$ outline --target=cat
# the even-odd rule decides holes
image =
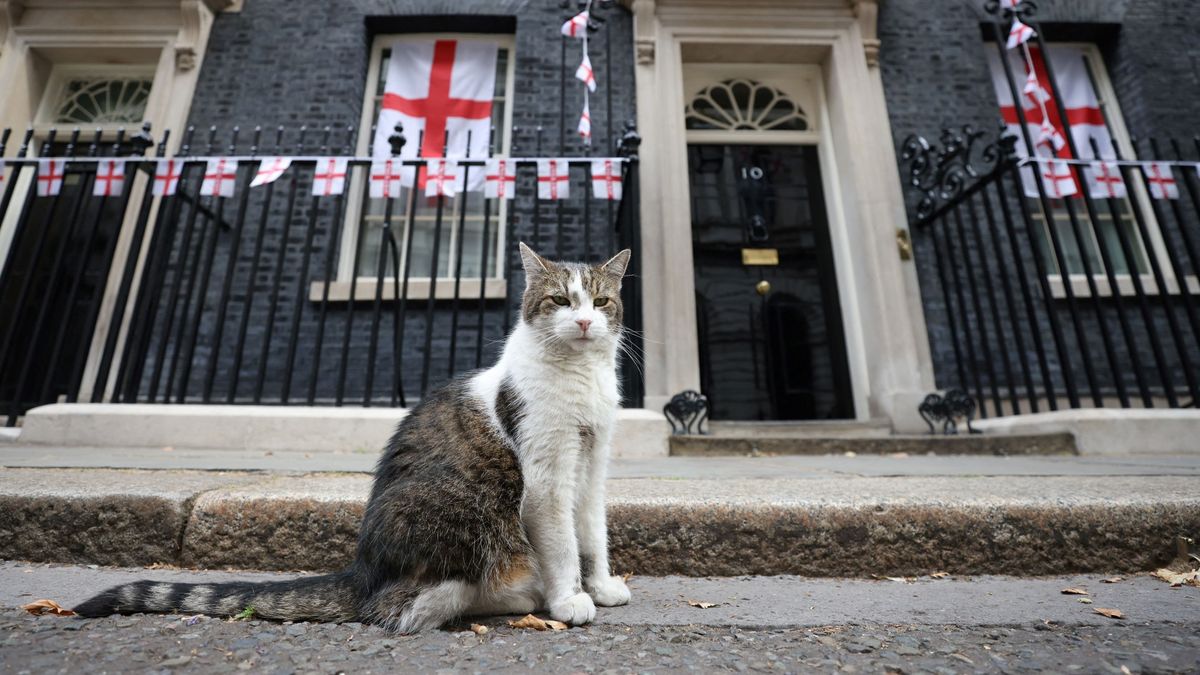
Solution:
[[[185,584],[142,581],[113,587],[74,608],[84,617],[141,612],[179,612],[229,616],[249,610],[256,619],[371,623],[402,634],[440,626],[461,616],[523,614],[548,608],[551,618],[576,626],[593,621],[598,606],[619,606],[631,600],[625,580],[610,573],[605,508],[605,475],[619,399],[615,360],[622,334],[621,282],[632,254],[627,248],[600,265],[548,261],[521,242],[520,252],[526,279],[518,321],[494,367],[458,377],[419,402],[399,424],[380,458],[360,531],[354,563],[343,572],[283,581]]]

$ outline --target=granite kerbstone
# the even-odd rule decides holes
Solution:
[[[671,436],[669,440],[671,456],[813,455],[841,454],[851,452],[858,454],[892,454],[995,455],[999,456],[1020,455],[1078,455],[1074,436],[1068,432],[1019,435],[953,435],[862,437],[853,438],[788,436],[772,437],[741,437],[690,435]]]

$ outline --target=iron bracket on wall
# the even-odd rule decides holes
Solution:
[[[915,134],[908,136],[901,147],[901,160],[906,163],[904,170],[909,188],[921,196],[915,208],[915,225],[919,226],[931,221],[993,175],[1016,161],[1015,148],[1017,140],[1015,136],[1001,135],[989,143],[979,143],[987,134],[968,124],[957,130],[948,128],[943,129],[938,143],[932,144],[923,137]]]
[[[694,390],[686,390],[675,395],[663,408],[663,413],[672,428],[672,435],[698,434],[703,435],[707,433],[702,427],[708,415],[708,404],[706,396]]]
[[[918,408],[919,413],[929,427],[931,435],[938,433],[934,423],[941,423],[942,433],[946,435],[953,435],[958,433],[958,424],[960,420],[964,420],[969,434],[978,434],[983,433],[971,427],[971,422],[974,417],[977,407],[975,400],[962,389],[949,389],[944,394],[932,393],[926,396]]]

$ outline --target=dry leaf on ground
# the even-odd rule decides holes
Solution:
[[[1089,595],[1089,592],[1084,589],[1078,588],[1070,587],[1068,588],[1064,588],[1061,592],[1062,594],[1071,595]]]
[[[1123,581],[1123,577],[1117,576],[1108,578],[1102,579],[1102,583],[1106,583],[1110,584],[1117,583]]]
[[[690,606],[699,608],[706,609],[717,606],[720,603],[715,603],[699,601],[695,600],[687,600],[687,604]]]
[[[489,630],[488,627],[480,624],[471,624],[469,628],[472,632],[478,635],[483,635],[490,631]]]
[[[931,578],[938,579],[946,578],[951,575],[947,572],[935,572],[929,575]]]
[[[1153,576],[1167,582],[1174,587],[1188,585],[1200,587],[1200,571],[1176,572],[1166,568],[1160,568],[1152,573]]]
[[[1085,604],[1092,604],[1093,602],[1092,598],[1086,597],[1082,597],[1078,599],[1079,602]]]
[[[623,574],[622,573],[621,577],[623,581],[627,583],[634,575],[632,572],[627,572]]]
[[[539,631],[552,630],[559,631],[568,629],[567,624],[553,620],[543,620],[531,614],[529,614],[518,620],[508,622],[511,627],[522,629],[530,629]]]
[[[21,606],[21,608],[34,615],[51,614],[61,616],[76,616],[74,611],[64,608],[55,601],[47,599],[41,599]]]
[[[1103,615],[1110,618],[1121,619],[1125,618],[1124,614],[1120,610],[1111,608],[1100,608],[1098,607],[1093,610],[1099,614]]]

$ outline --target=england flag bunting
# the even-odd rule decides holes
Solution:
[[[265,159],[261,162],[254,178],[250,184],[250,187],[256,187],[274,182],[289,168],[292,160],[285,157],[270,157]]]
[[[171,196],[175,194],[181,177],[184,163],[180,160],[170,159],[157,160],[151,195],[158,196]]]
[[[427,169],[425,195],[429,197],[443,196],[448,197],[454,197],[459,191],[463,178],[463,173],[455,160],[441,158],[428,160]]]
[[[1021,22],[1019,18],[1014,17],[1006,45],[1006,49],[1011,50],[1025,43],[1037,34],[1030,26]]]
[[[208,160],[199,195],[205,196],[214,196],[228,198],[233,197],[235,188],[237,169],[237,162],[228,158],[216,158]]]
[[[102,159],[97,162],[95,180],[93,186],[93,196],[106,197],[122,195],[125,178],[125,161],[117,159]]]
[[[1008,9],[1015,9],[1021,0],[1000,0],[1000,4],[1001,8]]]
[[[578,133],[584,141],[586,145],[590,145],[591,133],[590,106],[586,98],[581,116],[577,129]]]
[[[1049,87],[1049,79],[1042,50],[1037,45],[1029,45],[1027,62],[1022,52],[1007,52],[1005,56],[1013,73],[1026,73],[1026,84],[1020,99],[1020,111],[1016,108],[1000,56],[990,49],[988,56],[994,87],[1008,134],[1017,136],[1016,154],[1026,159],[1030,154],[1019,122],[1023,113],[1029,139],[1035,144],[1034,152],[1040,157],[1056,157],[1060,159],[1074,159],[1067,141],[1068,128],[1060,118],[1058,106]],[[1064,45],[1051,45],[1047,50],[1055,72],[1069,123],[1070,137],[1084,160],[1097,159],[1092,151],[1093,143],[1100,149],[1102,158],[1111,158],[1113,143],[1085,65],[1083,50],[1079,47]],[[1056,177],[1049,179],[1043,174],[1042,181],[1048,195],[1053,192],[1083,194],[1077,181],[1078,175],[1089,173],[1077,167],[1073,170],[1052,172]],[[1044,164],[1022,166],[1021,172],[1024,194],[1029,197],[1039,197],[1035,174],[1044,172]],[[1050,182],[1066,183],[1069,178],[1057,176],[1062,173],[1073,174],[1069,179],[1073,189],[1051,190]]]
[[[5,161],[0,157],[0,189],[4,188],[6,178],[5,171]]]
[[[568,161],[564,159],[537,159],[538,199],[551,200],[567,199],[569,195],[569,178]]]
[[[428,40],[399,42],[392,47],[372,154],[377,161],[392,157],[388,139],[399,122],[407,141],[399,154],[400,159],[483,157],[488,155],[490,125],[492,117],[498,47],[496,43],[464,40]],[[404,186],[414,184],[415,166],[395,167],[402,173]],[[467,190],[482,189],[483,175],[473,171]],[[425,171],[421,171],[420,188],[425,186]]]
[[[1119,167],[1114,161],[1094,161],[1089,164],[1090,169],[1087,173],[1086,178],[1088,185],[1089,195],[1096,199],[1121,199],[1127,197],[1127,189]]]
[[[1051,160],[1037,165],[1047,197],[1059,199],[1078,194],[1078,185],[1075,179],[1070,165],[1060,160]]]
[[[592,159],[591,166],[591,176],[593,196],[598,199],[615,200],[620,200],[622,196],[622,177],[621,173],[622,161],[617,158]]]
[[[596,92],[596,81],[589,57],[586,52],[583,55],[583,59],[575,74],[576,79],[582,81],[586,86],[589,92]]]
[[[311,193],[313,197],[340,195],[344,192],[348,168],[348,159],[339,157],[319,158],[315,169]]]
[[[515,193],[516,175],[516,161],[505,158],[492,158],[487,160],[484,168],[485,180],[485,197],[491,199],[512,199]]]
[[[369,195],[371,199],[396,198],[401,197],[401,189],[403,180],[402,173],[402,161],[398,159],[388,159],[378,160],[371,162],[369,174]]]
[[[1180,195],[1178,185],[1172,173],[1171,162],[1147,162],[1142,167],[1148,185],[1152,196],[1156,199],[1179,199]]]
[[[59,159],[39,159],[37,175],[37,195],[42,197],[58,195],[62,187],[65,165],[65,160]]]
[[[583,38],[586,34],[589,15],[588,11],[583,11],[570,19],[562,25],[561,30],[562,35],[574,38]]]

